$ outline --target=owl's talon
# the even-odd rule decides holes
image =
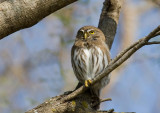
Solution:
[[[85,80],[85,86],[88,87],[91,85],[92,81],[90,80]]]

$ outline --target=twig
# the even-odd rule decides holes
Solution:
[[[160,25],[155,29],[145,38],[146,40],[147,41],[148,41],[152,38],[158,35],[159,35],[160,29]]]
[[[107,111],[103,111],[101,110],[96,113],[113,113],[114,111],[114,109],[111,109]]]
[[[114,59],[110,62],[111,64],[116,62],[117,61],[126,53],[140,42],[140,41],[145,39],[146,41],[148,39],[149,40],[153,37],[155,37],[159,35],[160,35],[160,26],[157,27],[157,28],[150,33],[147,37],[148,38],[145,37],[141,39],[134,43],[123,51],[117,55],[115,59]]]
[[[116,56],[117,57],[113,59],[110,63],[114,63],[119,60],[122,56],[136,45],[139,43],[137,42],[133,44],[126,49],[124,50]]]
[[[111,98],[106,98],[108,99],[102,99],[99,101],[94,102],[92,105],[92,107],[96,106],[103,102],[109,101],[113,101],[112,100]]]
[[[156,36],[160,35],[160,31],[156,33],[155,36]]]
[[[101,99],[100,101],[101,103],[107,101],[112,101],[112,99],[110,98],[106,98],[108,99]]]
[[[160,42],[158,41],[153,41],[151,42],[147,42],[146,45],[159,44],[160,44]]]

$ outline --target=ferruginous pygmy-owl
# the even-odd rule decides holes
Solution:
[[[105,37],[102,31],[99,29],[95,27],[91,26],[85,26],[81,28],[80,28],[77,34],[74,45],[73,45],[71,53],[71,60],[73,69],[76,76],[80,83],[84,84],[87,88],[90,82],[91,83],[93,78],[94,78],[98,75],[105,69],[108,64],[110,60],[110,53],[108,47],[105,42]],[[110,79],[109,76],[107,76],[102,79],[102,80],[97,82],[97,83],[90,87],[93,94],[94,93],[98,98],[100,94],[100,91],[104,86],[108,84]]]

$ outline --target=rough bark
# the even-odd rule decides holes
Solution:
[[[30,110],[25,113],[112,113],[113,111],[113,109],[111,109],[107,111],[97,111],[94,109],[92,107],[90,103],[91,103],[90,93],[89,92],[85,92],[85,93],[79,95],[75,98],[74,99],[69,101],[70,100],[68,100],[64,102],[62,101],[64,97],[68,95],[69,94],[65,94],[58,96],[54,97],[48,100],[36,107],[31,110]]]
[[[0,0],[0,39],[1,39],[10,34],[19,30],[30,27],[36,24],[37,23],[42,19],[52,13],[74,2],[78,0],[5,0],[7,1],[2,0],[1,2]]]

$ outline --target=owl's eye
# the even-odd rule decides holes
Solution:
[[[88,33],[93,34],[94,34],[94,31],[91,31]]]

